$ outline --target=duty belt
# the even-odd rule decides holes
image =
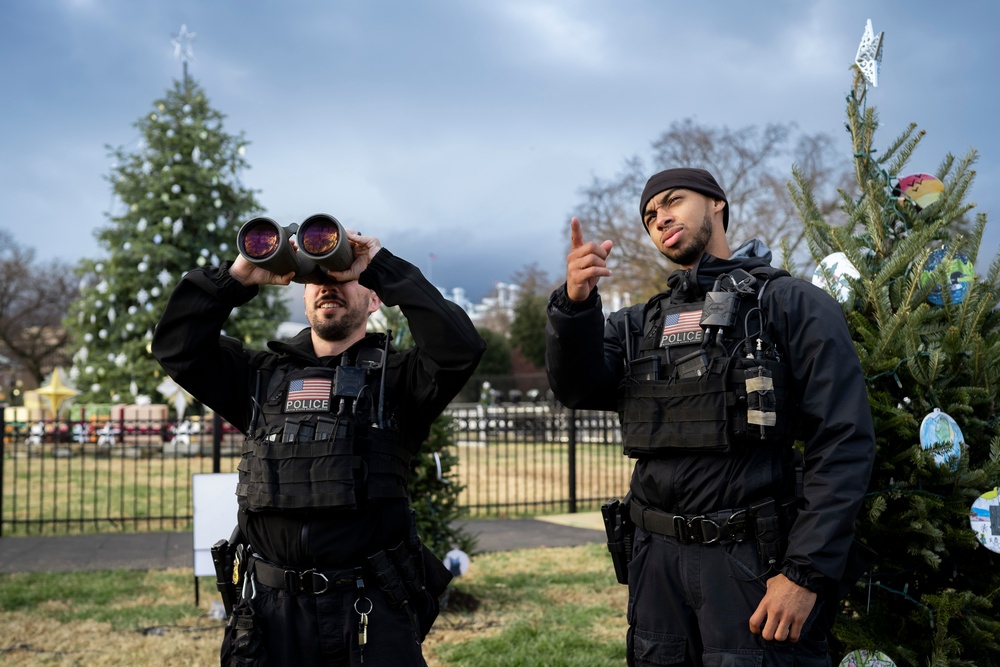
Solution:
[[[672,514],[643,504],[634,498],[630,504],[630,515],[634,524],[649,532],[675,538],[680,542],[686,544],[692,543],[711,544],[725,540],[740,542],[752,535],[750,508],[722,510],[715,512],[690,516]]]
[[[355,588],[360,569],[326,570],[309,569],[305,570],[299,570],[281,567],[259,559],[255,559],[253,572],[257,582],[269,587],[283,590],[291,594],[306,594],[317,595],[338,590],[351,590]]]

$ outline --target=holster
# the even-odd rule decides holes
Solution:
[[[211,547],[210,551],[216,575],[216,585],[222,599],[227,617],[231,615],[239,597],[237,584],[242,574],[236,569],[237,552],[242,546],[243,537],[238,525],[234,530],[229,540],[221,539]]]
[[[374,574],[376,582],[393,607],[406,607],[413,618],[418,631],[419,640],[423,640],[437,616],[439,609],[438,600],[445,591],[453,576],[440,560],[420,542],[416,532],[415,521],[411,521],[410,538],[394,547],[382,550],[368,557],[368,569]]]
[[[601,509],[607,536],[607,547],[610,553],[617,581],[621,584],[628,584],[628,572],[627,568],[632,556],[632,547],[635,527],[630,517],[629,505],[631,500],[631,494],[627,494],[623,503],[616,499],[610,500],[603,505]]]

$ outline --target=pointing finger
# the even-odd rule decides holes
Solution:
[[[579,219],[574,216],[571,220],[571,249],[577,249],[583,245],[583,238],[582,231]]]

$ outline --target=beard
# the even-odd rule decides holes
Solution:
[[[345,304],[339,317],[331,318],[323,317],[320,310],[315,311],[309,319],[312,330],[321,340],[334,342],[346,339],[355,334],[359,329],[364,330],[367,324],[368,316],[367,308],[362,305],[350,306]]]
[[[661,248],[661,253],[677,265],[684,267],[691,267],[705,251],[711,239],[713,228],[713,220],[710,213],[706,212],[703,218],[702,223],[694,232],[693,236],[679,247]]]

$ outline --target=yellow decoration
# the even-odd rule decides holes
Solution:
[[[37,394],[48,399],[52,406],[55,415],[57,418],[63,402],[79,394],[79,391],[65,384],[62,378],[62,368],[56,368],[52,374],[49,384],[40,387],[36,390]]]

